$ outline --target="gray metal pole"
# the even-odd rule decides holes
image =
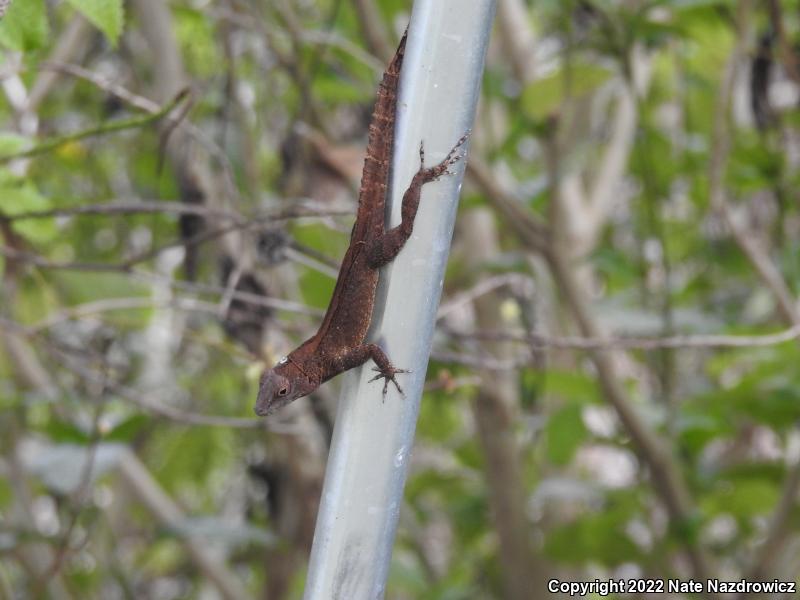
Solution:
[[[373,374],[370,364],[346,374],[336,420],[311,555],[304,599],[309,600],[354,600],[383,598],[430,350],[434,324],[451,239],[464,165],[459,163],[456,175],[425,186],[412,237],[396,259],[384,269],[375,318],[383,307],[382,323],[373,324],[372,339],[379,341],[395,365],[413,372],[397,376],[405,392],[404,399],[391,387],[384,402],[381,381],[367,383]],[[438,162],[473,123],[495,4],[495,0],[417,0],[414,5],[401,79],[391,201],[391,225],[399,224],[401,196],[419,165],[418,148],[424,140],[427,165]]]

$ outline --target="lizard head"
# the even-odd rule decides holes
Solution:
[[[257,416],[267,416],[296,399],[306,395],[315,388],[307,385],[307,378],[292,363],[287,363],[286,359],[282,359],[274,368],[266,370],[261,376],[258,394],[254,409]]]

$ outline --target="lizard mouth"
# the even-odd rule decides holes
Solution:
[[[288,397],[274,398],[270,400],[265,400],[261,397],[258,398],[254,407],[254,411],[258,417],[265,417],[270,415],[291,402],[294,398],[287,396]]]

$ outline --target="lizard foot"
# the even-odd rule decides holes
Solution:
[[[424,161],[424,151],[423,142],[420,142],[420,171],[422,174],[423,182],[429,182],[436,181],[444,175],[452,175],[453,173],[449,168],[465,157],[465,154],[459,153],[458,150],[467,140],[471,132],[468,130],[457,142],[447,155],[443,161],[433,167],[425,168]]]
[[[396,369],[390,365],[387,369],[382,369],[374,366],[372,370],[378,372],[378,374],[368,381],[372,382],[384,377],[383,396],[385,397],[388,390],[388,385],[390,381],[394,384],[400,394],[404,397],[405,395],[402,389],[396,381],[395,375],[399,373],[409,373],[411,370],[401,369]]]

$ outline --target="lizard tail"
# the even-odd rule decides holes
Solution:
[[[388,66],[379,85],[375,104],[369,129],[368,143],[359,201],[359,217],[356,222],[367,223],[370,215],[378,214],[381,221],[383,217],[382,204],[385,200],[386,192],[388,187],[390,166],[394,137],[398,84],[404,56],[407,34],[407,29],[401,38],[397,51]],[[379,202],[381,206],[374,206]]]

